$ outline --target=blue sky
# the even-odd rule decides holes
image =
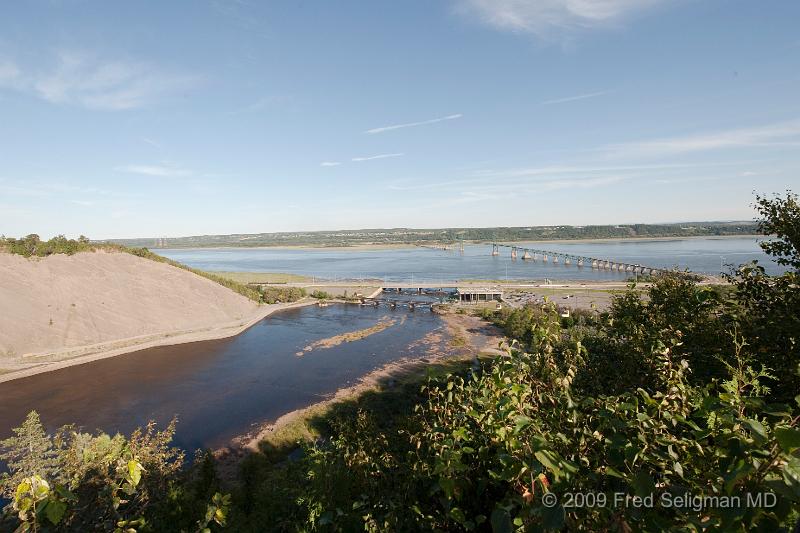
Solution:
[[[457,0],[305,2],[212,1],[138,2],[42,1],[4,2],[0,8],[0,233],[8,235],[65,233],[96,238],[356,228],[585,224],[750,219],[752,193],[800,188],[800,3],[795,1],[709,0]]]

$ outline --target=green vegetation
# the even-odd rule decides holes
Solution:
[[[378,245],[448,243],[478,241],[520,241],[539,240],[621,238],[692,237],[705,236],[750,235],[757,233],[757,225],[751,222],[696,222],[698,223],[583,226],[544,226],[522,227],[469,228],[415,229],[402,228],[307,232],[297,232],[195,236],[163,239],[139,239],[113,240],[109,242],[136,247],[159,245],[176,248],[229,246],[234,247],[295,246],[341,247],[361,245]]]
[[[65,520],[91,512],[100,525],[111,516],[137,531],[157,530],[160,523],[188,531],[219,508],[232,531],[566,531],[791,531],[800,517],[800,294],[800,222],[795,195],[757,199],[756,205],[775,241],[764,249],[784,259],[794,269],[778,277],[767,276],[758,264],[745,265],[730,274],[727,288],[700,286],[692,278],[671,274],[657,276],[643,293],[635,285],[615,296],[608,312],[583,311],[564,319],[552,303],[489,314],[514,340],[502,356],[471,365],[460,362],[421,385],[410,380],[385,386],[352,400],[310,411],[303,421],[262,444],[261,451],[244,459],[230,501],[220,495],[208,455],[184,477],[164,466],[172,463],[144,453],[133,436],[109,462],[78,469],[58,457],[85,439],[52,439],[53,447],[39,445],[45,432],[26,422],[6,448],[17,451],[5,456],[10,471],[3,488],[16,490],[17,522],[51,507]],[[170,491],[149,490],[114,509],[115,487],[158,487],[165,470]],[[54,505],[43,495],[42,481],[66,487],[69,493],[56,492]],[[69,494],[90,494],[98,503],[90,508],[74,503]],[[80,453],[78,464],[106,454]],[[103,480],[86,486],[81,471]]]
[[[181,470],[184,460],[183,452],[169,446],[175,429],[174,420],[164,431],[157,431],[152,423],[143,430],[137,430],[129,437],[82,433],[70,426],[62,427],[53,437],[46,433],[37,413],[33,410],[19,428],[14,429],[14,436],[0,442],[0,459],[6,462],[9,470],[0,477],[0,490],[3,497],[12,501],[0,523],[0,530],[18,524],[18,531],[112,531],[119,532],[154,531],[209,531],[210,524],[225,525],[231,497],[217,492],[218,485],[207,458],[201,459],[191,476]]]
[[[315,290],[309,295],[313,298],[321,300],[333,299],[335,297],[329,293],[325,291],[319,290]]]
[[[27,257],[43,257],[55,254],[63,254],[72,255],[78,252],[93,251],[97,248],[92,244],[89,239],[84,236],[80,236],[77,240],[73,239],[67,239],[64,235],[59,235],[47,241],[41,241],[38,235],[31,234],[21,239],[9,238],[0,236],[0,251],[5,250],[9,252]]]
[[[214,272],[216,275],[242,283],[249,284],[273,284],[296,283],[302,283],[311,281],[311,277],[294,274],[284,273],[258,272]]]
[[[283,287],[261,286],[257,289],[260,293],[262,302],[268,304],[294,302],[306,297],[306,290],[302,288],[292,287]]]

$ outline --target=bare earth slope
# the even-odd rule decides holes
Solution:
[[[178,268],[125,253],[99,251],[31,259],[0,252],[0,364],[8,370],[26,361],[42,360],[29,355],[61,351],[81,355],[75,348],[125,339],[199,330],[250,319],[259,312],[259,306],[246,298],[209,280]]]

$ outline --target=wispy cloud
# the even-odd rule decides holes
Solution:
[[[164,147],[161,144],[154,140],[149,138],[142,138],[142,141],[156,148],[161,149]]]
[[[364,132],[368,134],[373,134],[382,133],[387,131],[432,124],[462,118],[464,115],[459,113],[437,118],[422,121],[399,124],[374,128]]]
[[[380,154],[372,156],[360,157],[355,157],[350,160],[356,162],[360,162],[380,159],[389,158],[400,157],[406,155],[403,153],[388,153],[384,154]]]
[[[482,22],[501,30],[532,33],[541,38],[552,39],[578,30],[615,24],[634,13],[644,10],[662,2],[664,0],[457,0],[456,8],[463,13],[476,17]]]
[[[52,58],[40,62],[48,66],[41,68],[25,68],[13,62],[7,61],[0,63],[0,87],[30,93],[50,103],[76,105],[95,110],[118,111],[144,107],[152,103],[158,98],[168,93],[189,87],[198,81],[196,77],[169,73],[149,63],[125,60],[104,60],[93,55],[77,51],[61,50]]]
[[[451,180],[402,183],[396,183],[389,185],[390,189],[402,191],[439,189],[446,188],[457,188],[492,186],[506,186],[527,185],[549,181],[577,182],[581,180],[594,179],[605,176],[623,176],[680,171],[688,169],[695,169],[705,165],[673,164],[627,165],[605,165],[601,164],[591,165],[581,165],[545,166],[537,167],[515,168],[499,170],[482,170],[473,172],[470,176]],[[709,167],[718,166],[710,163]]]
[[[193,173],[189,170],[177,167],[165,165],[140,165],[134,164],[115,167],[114,171],[129,173],[144,175],[154,177],[184,177],[191,176]]]
[[[0,59],[0,87],[14,87],[19,83],[20,71],[16,64],[8,60]]]
[[[278,104],[283,103],[290,102],[292,98],[277,96],[266,96],[258,99],[252,103],[241,108],[228,112],[229,115],[234,115],[252,113],[258,113]]]
[[[541,102],[541,105],[549,105],[558,104],[591,98],[603,95],[608,94],[609,91],[600,91],[596,92],[573,96],[555,99],[548,100]]]
[[[71,200],[70,202],[77,205],[85,207],[89,207],[95,205],[95,202],[86,200]]]
[[[88,187],[62,182],[44,182],[33,180],[19,180],[11,181],[0,178],[0,193],[11,196],[40,197],[57,197],[62,198],[68,195],[84,197],[99,196],[108,198],[119,197],[127,197],[140,196],[140,193],[133,193],[110,190],[100,189],[96,187]]]
[[[479,198],[496,200],[530,198],[543,198],[539,195],[565,190],[583,190],[618,187],[631,182],[661,185],[680,183],[693,183],[734,178],[737,170],[743,167],[747,168],[758,162],[738,160],[688,164],[678,163],[610,165],[598,162],[572,165],[517,168],[473,171],[465,176],[448,179],[419,178],[387,184],[388,190],[406,192],[421,191],[431,193],[423,196],[435,197],[446,196],[449,203],[462,203],[475,201]]]
[[[800,119],[757,127],[733,129],[708,133],[694,134],[651,140],[614,144],[606,147],[609,157],[659,157],[690,153],[735,148],[757,147],[800,146]]]
[[[341,162],[335,161],[324,161],[320,163],[320,166],[325,167],[331,167],[338,166],[342,163]]]

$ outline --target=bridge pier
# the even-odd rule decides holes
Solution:
[[[498,256],[499,254],[499,248],[497,244],[493,244],[492,252],[491,255],[494,256]]]
[[[522,257],[523,260],[529,260],[532,258],[531,255],[527,249],[526,248]]]
[[[511,258],[512,260],[516,260],[517,258],[517,249],[516,247],[512,247],[511,254]]]
[[[555,255],[553,257],[553,264],[557,264],[559,261],[559,256]]]

